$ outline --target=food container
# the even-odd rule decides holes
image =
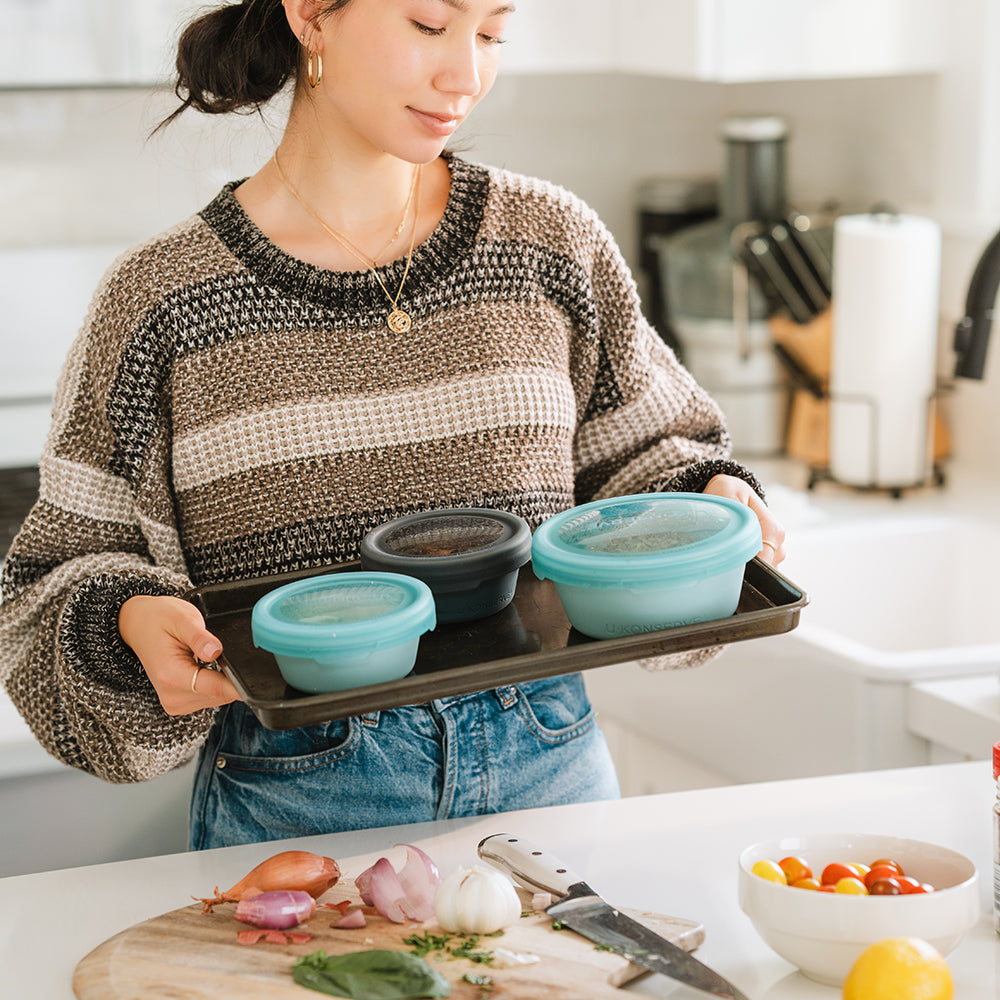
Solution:
[[[433,592],[438,623],[460,622],[480,619],[504,609],[512,601],[520,567],[529,561],[531,549],[530,529],[524,520],[509,512],[476,508],[456,508],[415,513],[387,522],[368,533],[362,541],[359,558],[364,569],[405,574],[424,581]]]
[[[659,493],[619,497],[591,502],[553,516],[535,530],[532,546],[532,565],[536,576],[552,580],[571,624],[577,631],[594,638],[610,638],[729,617],[737,609],[746,563],[761,549],[760,522],[747,506],[725,498],[693,493]]]
[[[980,917],[978,877],[974,862],[960,853],[932,843],[892,836],[831,833],[784,837],[751,845],[739,857],[739,903],[766,944],[809,978],[830,985],[840,985],[864,948],[888,937],[916,937],[927,941],[944,956],[951,952]],[[803,858],[816,875],[832,862],[871,864],[872,860],[888,858],[897,862],[908,876],[934,887],[934,892],[883,896],[855,895],[814,891],[772,882],[752,873],[753,864],[764,858],[779,862],[790,855]]]
[[[273,589],[254,604],[250,617],[253,644],[272,653],[285,682],[298,690],[315,693],[337,691],[402,678],[414,667],[420,636],[435,627],[434,601],[429,588],[419,580],[393,574],[356,572],[351,574],[331,573],[304,579]]]

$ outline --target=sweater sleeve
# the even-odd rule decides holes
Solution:
[[[157,349],[157,310],[152,301],[138,302],[128,267],[120,266],[105,277],[64,366],[56,392],[50,432],[40,461],[40,496],[13,543],[3,566],[0,612],[0,682],[42,746],[58,760],[115,784],[145,780],[166,772],[190,758],[205,739],[214,714],[211,709],[175,718],[167,715],[136,656],[120,637],[117,626],[120,605],[135,594],[180,595],[190,586],[174,522],[168,472],[166,378],[169,362],[165,350]]]
[[[721,410],[644,318],[634,280],[615,242],[599,222],[595,221],[589,275],[593,307],[591,325],[595,327],[590,398],[576,433],[577,502],[645,492],[701,492],[715,474],[729,474],[743,479],[763,497],[760,484],[750,470],[731,459],[731,442]]]

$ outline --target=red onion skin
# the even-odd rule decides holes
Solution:
[[[296,926],[309,918],[315,910],[316,904],[312,896],[303,891],[291,891],[281,890],[257,894],[239,901],[234,914],[235,919],[259,928],[281,930]]]

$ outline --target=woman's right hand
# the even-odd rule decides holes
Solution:
[[[218,670],[204,668],[202,664],[214,661],[222,653],[222,643],[206,627],[203,616],[192,603],[175,597],[142,595],[130,598],[120,608],[118,624],[122,639],[135,652],[155,689],[164,710],[171,716],[188,714],[200,709],[218,706],[238,700],[239,696],[231,681]]]

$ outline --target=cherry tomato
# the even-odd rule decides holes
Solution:
[[[784,873],[789,884],[793,884],[800,880],[812,878],[813,874],[811,868],[801,857],[795,856],[788,856],[777,862]]]
[[[872,883],[881,879],[892,878],[898,877],[901,873],[895,868],[888,865],[873,865],[869,871],[865,878],[865,883],[870,887]]]
[[[867,865],[860,863],[849,862],[851,863],[847,863],[847,867],[853,869],[859,878],[864,881],[870,869]]]
[[[909,876],[897,876],[897,880],[900,886],[902,894],[914,894],[928,891],[917,880]]]
[[[836,887],[834,883],[821,883],[819,887],[819,891],[832,893],[836,892]]]
[[[904,875],[905,873],[899,863],[892,859],[884,858],[883,858],[872,861],[871,868],[882,867],[889,867],[895,869],[897,875]]]
[[[787,880],[785,874],[779,865],[771,859],[760,859],[753,865],[751,870],[753,874],[770,881],[787,884]]]
[[[868,883],[868,891],[870,895],[899,895],[903,893],[901,887],[896,877],[886,877],[878,878]]]
[[[861,879],[852,876],[840,878],[835,885],[835,893],[848,894],[865,895],[869,893]]]
[[[818,880],[814,877],[806,877],[790,883],[793,887],[798,888],[812,890],[819,890],[821,886]]]
[[[835,884],[840,878],[857,878],[857,872],[852,868],[845,864],[834,862],[827,865],[823,870],[820,882],[823,884]]]

